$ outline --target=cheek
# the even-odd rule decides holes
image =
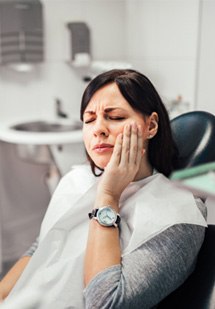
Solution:
[[[111,135],[116,138],[120,133],[124,133],[123,132],[125,124],[121,125],[123,124],[116,125],[116,124],[114,125],[110,125],[109,130],[110,135]]]
[[[87,151],[89,150],[90,144],[89,144],[91,139],[90,136],[89,131],[85,130],[83,130],[82,135],[84,144]]]

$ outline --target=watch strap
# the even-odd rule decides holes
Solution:
[[[93,209],[91,213],[88,213],[89,219],[93,219],[91,218],[96,217],[98,210],[98,208],[94,209]]]

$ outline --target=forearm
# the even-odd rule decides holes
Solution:
[[[89,230],[87,246],[85,255],[85,259],[84,280],[86,286],[92,278],[100,272],[109,267],[115,265],[120,264],[121,258],[121,254],[119,238],[119,229],[115,227],[105,227],[100,225],[97,221],[92,219],[89,226]],[[105,205],[109,205],[117,211],[118,211],[118,203],[109,197],[104,197],[104,196],[96,199],[95,208],[101,207]]]
[[[16,262],[16,263],[9,271],[1,281],[0,284],[0,294],[3,300],[4,299],[5,299],[8,295],[14,286],[24,270],[28,263],[31,257],[29,256],[23,256],[21,259]]]

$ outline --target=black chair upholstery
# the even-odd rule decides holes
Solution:
[[[171,121],[171,125],[173,136],[175,140],[179,150],[179,168],[192,167],[201,164],[210,162],[215,161],[215,116],[207,112],[201,111],[195,111],[187,113],[178,116]]]
[[[211,225],[206,229],[205,240],[198,256],[196,267],[194,271],[188,279],[176,290],[167,297],[158,305],[158,309],[215,309],[215,225]],[[194,111],[179,116],[172,120],[171,124],[173,135],[179,150],[179,167],[184,168],[215,161],[215,116],[209,113],[201,111]]]

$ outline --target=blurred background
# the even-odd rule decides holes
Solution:
[[[86,162],[81,136],[81,125],[79,119],[79,108],[82,94],[88,82],[97,74],[113,68],[134,68],[148,76],[156,87],[168,109],[171,118],[188,111],[203,110],[215,114],[214,93],[215,50],[215,0],[39,0],[0,0],[0,270],[1,276],[15,260],[20,257],[39,233],[39,227],[52,193],[62,175],[69,171],[72,165]],[[215,214],[210,212],[209,221],[214,222]]]

